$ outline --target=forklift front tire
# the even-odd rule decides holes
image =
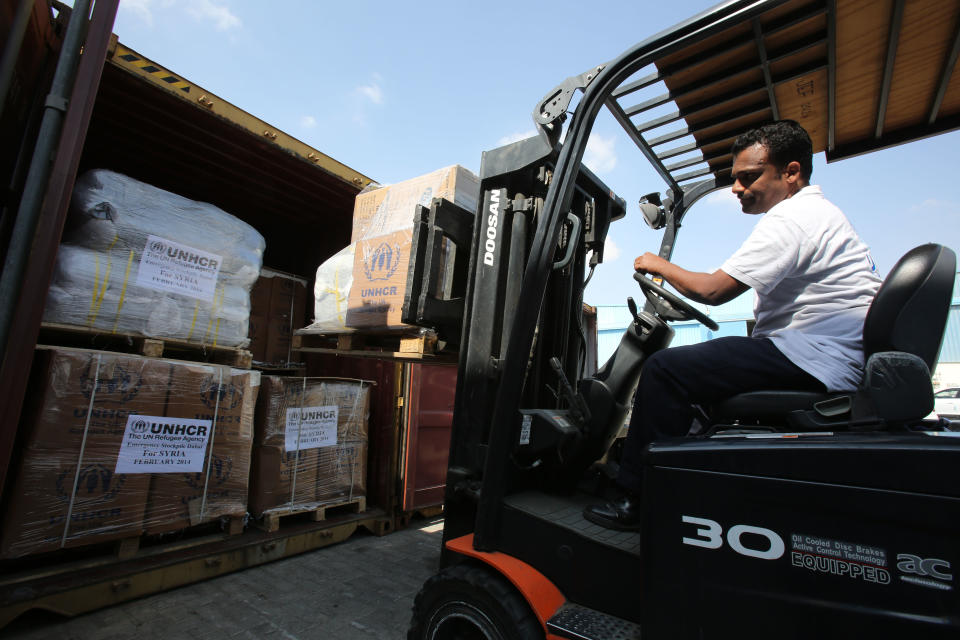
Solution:
[[[416,597],[407,640],[542,640],[544,636],[543,628],[521,594],[501,575],[485,566],[466,563],[449,567],[429,579]]]

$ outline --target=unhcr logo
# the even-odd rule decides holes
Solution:
[[[145,420],[138,420],[133,423],[132,427],[132,431],[137,434],[145,434],[149,426]]]
[[[363,262],[364,271],[367,278],[372,281],[381,280],[386,280],[392,277],[399,265],[402,255],[399,245],[391,245],[386,242],[382,242],[364,255]]]
[[[230,480],[232,472],[233,460],[230,456],[222,457],[213,453],[210,463],[210,468],[202,472],[184,474],[183,478],[186,485],[195,490],[202,490],[205,488],[220,487]]]
[[[219,268],[219,260],[217,256],[206,255],[191,248],[171,241],[167,241],[151,236],[148,240],[145,250],[155,259],[170,261],[184,265],[195,265],[202,268],[215,270]]]
[[[105,393],[109,394],[122,403],[126,403],[136,397],[141,387],[142,382],[141,371],[138,371],[134,362],[124,363],[118,358],[111,363],[106,361],[94,379],[97,369],[95,365],[95,358],[92,354],[79,374],[80,389],[84,397],[89,399],[92,393],[98,396]],[[129,364],[129,368],[125,365]]]
[[[65,467],[57,477],[55,484],[58,501],[69,503],[73,498],[74,482],[76,482],[76,492],[75,497],[84,500],[84,508],[108,502],[118,495],[125,481],[125,476],[121,474],[115,474],[113,470],[101,464],[93,464],[83,465],[77,473],[76,466]]]

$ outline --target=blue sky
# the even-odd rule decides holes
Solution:
[[[669,2],[470,2],[327,2],[319,0],[122,0],[114,31],[126,46],[385,185],[456,163],[478,172],[482,151],[533,133],[532,110],[538,100],[567,77],[611,59],[640,40],[712,6],[710,1],[676,0]],[[884,275],[903,252],[932,240],[960,250],[960,181],[954,175],[957,132],[887,151],[826,165],[822,157],[815,158],[814,180],[843,209],[871,249]],[[659,248],[660,235],[640,223],[637,201],[640,195],[665,188],[612,118],[601,118],[595,126],[585,162],[628,202],[628,215],[611,228],[605,259],[585,293],[590,304],[622,304],[628,295],[640,297],[631,276],[633,256]],[[690,210],[677,244],[673,261],[692,270],[713,271],[746,238],[757,219],[741,214],[731,194],[715,192]]]

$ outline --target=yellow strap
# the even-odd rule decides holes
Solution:
[[[125,298],[125,293],[127,286],[134,254],[134,250],[130,250],[121,291],[115,316],[115,319],[111,333],[116,333],[120,314]]]
[[[190,340],[195,329],[199,308],[200,301],[198,299],[195,304],[195,307],[189,331],[187,336],[187,340]]]
[[[107,288],[111,270],[112,268],[112,256],[108,254],[108,260],[104,275],[104,277],[96,303],[92,317],[90,320],[90,325],[93,326],[99,313]]]
[[[89,309],[88,308],[87,322],[88,326],[92,326],[94,320],[92,320],[99,293],[98,289],[99,285],[99,272],[100,268],[99,259],[99,253],[94,253],[95,265],[94,283],[92,296]]]
[[[328,288],[324,289],[324,293],[332,294],[334,299],[337,318],[341,326],[345,326],[345,319],[344,315],[345,311],[341,313],[341,302],[347,301],[348,297],[341,294],[339,284],[339,269],[334,269],[334,288]]]
[[[88,313],[88,326],[93,326],[99,313],[107,288],[112,264],[112,249],[120,237],[116,234],[108,247],[106,251],[108,260],[104,275],[103,282],[100,284],[98,293],[99,267],[99,256],[95,253],[96,266],[94,284],[94,296],[91,305],[90,313]]]
[[[94,305],[91,316],[88,319],[89,326],[93,326],[96,321],[98,315],[107,289],[110,274],[112,267],[112,256],[108,254],[107,259],[107,264],[104,275],[103,281],[99,289],[99,293],[95,294]]]
[[[204,335],[203,342],[205,343],[214,326],[214,318],[216,313],[222,305],[223,299],[225,295],[225,289],[222,285],[219,290],[220,291],[215,292],[214,299],[211,305],[207,330]],[[214,336],[213,346],[216,346],[216,334]],[[217,332],[219,327],[219,319],[217,319]]]

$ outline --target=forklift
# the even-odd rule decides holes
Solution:
[[[447,479],[441,568],[416,595],[408,640],[521,639],[960,637],[960,441],[948,422],[927,419],[933,407],[932,371],[943,339],[956,273],[955,253],[933,243],[911,250],[891,270],[870,308],[864,328],[865,376],[859,389],[845,394],[786,390],[745,393],[705,409],[706,426],[697,436],[652,443],[645,452],[641,531],[612,531],[584,520],[583,507],[603,501],[618,456],[618,442],[645,359],[672,342],[671,320],[696,320],[716,331],[714,320],[652,279],[634,276],[647,301],[641,310],[628,300],[634,318],[613,354],[597,371],[588,371],[583,311],[583,289],[600,263],[610,226],[628,215],[626,202],[581,163],[597,115],[606,108],[667,185],[641,199],[638,218],[663,233],[658,255],[670,259],[685,213],[703,196],[732,184],[730,147],[737,135],[770,121],[789,118],[801,123],[830,162],[960,128],[960,0],[729,0],[643,41],[612,61],[565,80],[535,106],[537,136],[483,153],[478,211],[455,214],[441,200],[420,209],[405,321],[434,327],[459,350],[459,368]],[[451,298],[436,298],[442,244],[458,250]]]

